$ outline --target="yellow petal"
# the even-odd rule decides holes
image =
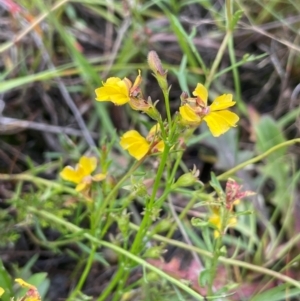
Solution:
[[[36,287],[26,282],[20,278],[15,279],[15,281],[21,286],[29,289],[26,294],[21,300],[22,301],[41,301],[41,298],[38,291]]]
[[[236,225],[237,223],[237,218],[235,217],[231,217],[228,222],[228,226],[227,224],[228,227],[232,227]]]
[[[238,122],[239,118],[236,114],[227,110],[222,110],[224,111],[219,111],[211,112],[203,118],[206,122],[213,136],[217,137],[224,133],[230,129],[230,127],[235,127],[237,122]]]
[[[0,297],[4,294],[5,290],[1,287],[0,288]]]
[[[137,141],[146,140],[143,136],[141,136],[139,132],[134,130],[131,130],[127,132],[121,137],[121,139],[120,143],[122,148],[126,150],[131,145],[137,143]]]
[[[128,150],[129,154],[137,160],[139,160],[141,159],[148,153],[150,146],[146,140],[145,141],[141,141],[138,143],[133,144],[129,146]]]
[[[206,106],[207,104],[208,92],[206,88],[202,84],[198,83],[197,86],[193,92],[193,95],[198,97],[203,101]]]
[[[135,158],[135,159],[139,160],[145,156],[148,153],[150,146],[149,142],[142,136],[141,137],[140,133],[134,130],[132,130],[127,132],[121,137],[120,144],[123,149],[128,150],[129,154]]]
[[[235,105],[235,103],[236,102],[232,101],[232,94],[223,94],[215,99],[211,105],[209,106],[210,110],[211,111],[215,111],[222,110],[226,109]]]
[[[92,178],[93,181],[98,182],[104,180],[106,178],[106,174],[99,173],[99,174],[94,175]]]
[[[184,122],[184,123],[192,125],[199,124],[201,123],[201,119],[187,103],[179,108],[179,112],[181,117]]]
[[[116,77],[114,77],[107,79],[107,80],[104,84],[103,82],[103,87],[101,87],[95,90],[96,96],[96,100],[99,101],[110,101],[117,105],[122,105],[126,103],[130,100],[129,95],[129,85],[130,81],[124,80],[126,79],[122,80],[121,79]]]
[[[218,238],[220,235],[220,231],[222,226],[221,222],[222,224],[220,213],[220,208],[217,206],[212,206],[211,209],[213,214],[212,214],[208,220],[209,223],[214,226],[215,230],[214,231],[214,238]]]
[[[160,126],[158,122],[157,124],[152,127],[149,132],[148,135],[153,135],[160,132]]]
[[[218,230],[214,230],[214,238],[218,238],[220,235],[220,231]]]
[[[107,79],[105,83],[103,83],[103,86],[111,86],[116,85],[121,81],[122,81],[120,78],[116,77],[111,77]]]
[[[221,229],[221,219],[220,215],[214,214],[209,218],[208,222],[213,225],[219,230]]]
[[[138,70],[138,75],[135,80],[134,85],[133,83],[132,89],[134,89],[138,87],[140,86],[138,85],[140,85],[142,81],[141,72],[142,71]]]
[[[94,157],[92,157],[82,156],[79,161],[79,165],[83,170],[84,177],[85,176],[89,175],[96,169],[97,163],[97,159]]]
[[[75,189],[77,192],[81,192],[87,190],[91,185],[91,181],[83,181],[81,182],[77,185]]]
[[[164,150],[165,144],[164,146],[164,141],[161,140],[161,141],[156,144],[155,146],[155,150],[157,150],[159,152],[163,152]]]
[[[81,171],[84,171],[81,169],[78,170],[78,168],[74,169],[74,168],[70,166],[66,166],[60,173],[60,177],[65,180],[68,181],[78,184],[82,180],[83,176]]]
[[[21,286],[25,288],[31,288],[36,289],[35,286],[32,285],[26,282],[22,279],[21,278],[17,278],[16,280],[15,278],[15,282],[16,282]]]

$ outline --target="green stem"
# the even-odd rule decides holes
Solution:
[[[191,199],[187,205],[185,206],[183,210],[178,217],[180,221],[185,217],[187,213],[193,206],[195,202],[198,198],[198,196],[196,193]],[[172,237],[174,233],[177,228],[177,224],[176,223],[172,226],[171,226],[166,236],[167,238],[171,238]]]
[[[214,294],[213,289],[214,281],[217,269],[218,264],[218,260],[220,256],[220,249],[222,245],[222,236],[220,235],[216,240],[212,259],[210,269],[210,275],[208,285],[208,296],[213,296]]]
[[[217,54],[210,71],[206,79],[205,85],[208,90],[210,86],[218,67],[225,52],[228,41],[231,35],[231,32],[227,31],[227,32],[224,38]]]
[[[90,234],[86,232],[83,232],[81,228],[48,212],[43,210],[40,210],[34,207],[27,207],[28,211],[56,224],[58,224],[64,227],[69,231],[76,234],[81,235],[86,239],[95,244],[99,246],[106,247],[114,251],[119,254],[124,256],[146,268],[180,288],[191,296],[198,300],[203,300],[205,299],[195,291],[189,287],[181,281],[174,278],[152,265],[146,261],[128,251],[127,251],[116,245],[112,243],[102,240],[100,240]],[[99,300],[104,300],[103,298]]]
[[[162,89],[163,94],[165,103],[166,110],[168,123],[169,125],[170,128],[172,123],[172,122],[170,106],[169,99],[169,89]]]
[[[159,188],[162,175],[163,175],[164,168],[167,161],[170,149],[169,145],[165,145],[165,146],[159,168],[157,172],[157,173],[153,187],[152,194],[148,203],[147,205],[146,203],[146,208],[143,220],[142,221],[137,234],[132,245],[131,251],[133,254],[137,254],[137,249],[140,245],[144,236],[145,232],[148,227],[149,223],[151,219],[151,210],[153,207],[157,192]]]
[[[118,182],[106,197],[103,202],[99,207],[96,212],[96,217],[95,226],[97,227],[102,217],[102,214],[107,206],[108,206],[109,202],[112,202],[111,198],[117,193],[119,189],[123,184],[132,174],[144,161],[146,159],[146,155],[145,157],[135,163],[130,169],[123,177],[123,178],[118,181]]]
[[[226,0],[226,7],[227,31],[230,32],[230,36],[228,42],[228,50],[231,64],[232,68],[232,72],[234,81],[235,91],[235,100],[237,101],[237,105],[240,110],[243,114],[247,115],[247,109],[241,98],[241,90],[239,74],[238,69],[236,62],[236,59],[234,47],[234,41],[233,37],[232,32],[234,28],[231,28],[232,18],[232,5],[231,0]]]
[[[130,252],[135,255],[138,254],[139,251],[146,233],[147,233],[148,228],[151,221],[151,211],[154,205],[156,195],[160,185],[160,181],[163,174],[164,168],[167,161],[170,148],[171,147],[166,144],[163,152],[162,157],[157,173],[153,187],[152,194],[146,206],[144,217],[140,225],[137,233],[133,242]],[[119,268],[122,276],[123,281],[123,285],[119,285],[118,290],[122,290],[124,284],[129,276],[129,270],[124,275],[123,273],[128,262],[124,262]]]
[[[22,173],[18,174],[11,174],[13,175],[7,174],[0,174],[0,180],[7,181],[13,180],[20,181],[27,181],[35,183],[37,185],[42,185],[56,189],[59,189],[72,195],[78,195],[78,191],[77,193],[74,188],[67,187],[59,183],[57,183],[52,180],[47,180],[39,177],[33,176],[27,173]]]
[[[108,285],[102,293],[101,291],[101,294],[97,300],[98,301],[104,301],[108,297],[110,293],[119,282],[123,279],[123,269],[118,269],[118,270],[113,277],[112,281],[110,281]]]
[[[75,288],[71,294],[68,298],[67,301],[73,301],[76,296],[82,288],[85,282],[89,272],[92,266],[93,261],[96,251],[96,244],[92,243],[92,247],[91,252],[88,259],[87,264],[86,264],[83,272]]]
[[[247,269],[252,271],[271,276],[284,282],[291,284],[291,285],[300,289],[300,282],[291,278],[291,277],[282,274],[264,267],[251,264],[244,261],[228,258],[221,256],[217,260],[222,263]],[[214,255],[210,252],[191,245],[189,245],[179,241],[167,238],[157,234],[153,234],[152,238],[158,241],[163,242],[170,245],[178,247],[182,249],[191,251],[208,258],[213,258]],[[131,228],[137,231],[139,228],[137,225],[131,224],[130,225]]]
[[[208,296],[214,296],[213,287],[217,271],[218,261],[220,256],[222,244],[222,238],[224,234],[229,221],[230,215],[230,211],[224,207],[220,207],[221,221],[221,227],[219,230],[219,237],[216,238],[215,243],[213,254],[213,257],[211,263],[210,272],[210,276],[208,286]],[[224,199],[223,202],[225,201]]]
[[[105,210],[109,203],[110,202],[112,202],[111,198],[116,194],[121,186],[132,174],[144,161],[146,157],[144,157],[144,158],[136,162],[131,168],[116,185],[110,192],[105,199],[99,208],[96,212],[96,217],[94,225],[96,228],[99,223],[101,219],[102,214]],[[110,282],[110,283],[105,289],[97,301],[101,301],[106,299],[106,297],[110,294],[111,290],[115,287],[115,285],[119,283],[123,275],[124,270],[124,266],[121,266],[118,271],[114,278],[114,280]],[[100,238],[101,237],[102,238],[105,234],[110,224],[110,219],[108,218],[106,223],[101,232]]]
[[[300,138],[296,138],[279,144],[271,148],[262,154],[257,156],[238,165],[224,173],[216,177],[219,180],[225,180],[233,174],[240,170],[248,165],[253,164],[263,159],[268,156],[272,153],[283,147],[284,147],[298,143],[300,143]]]

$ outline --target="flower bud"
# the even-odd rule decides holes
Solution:
[[[167,231],[174,225],[174,221],[172,219],[168,218],[163,218],[165,219],[161,219],[154,227],[151,233],[155,234]]]
[[[180,96],[181,103],[184,104],[185,104],[189,96],[188,97],[188,93],[183,91]]]
[[[143,255],[144,258],[154,258],[158,259],[162,258],[162,255],[168,250],[164,249],[164,245],[160,245],[158,246],[154,246],[147,249]]]
[[[137,111],[141,111],[148,115],[151,118],[157,121],[160,119],[160,114],[156,108],[155,109],[155,105],[156,103],[153,104],[151,99],[149,96],[147,101],[141,98],[134,97],[130,97],[129,105],[130,105],[132,109]]]
[[[192,171],[182,175],[179,178],[172,186],[173,190],[174,189],[181,187],[188,187],[193,185],[196,183],[201,183],[198,178],[200,173],[201,172],[197,169],[196,168],[195,164]]]
[[[167,72],[163,70],[161,62],[156,52],[154,51],[150,51],[148,55],[148,63],[150,68],[154,73],[155,75],[159,74],[161,76],[165,76]]]
[[[163,70],[161,62],[156,52],[154,51],[150,51],[148,55],[148,64],[150,68],[154,73],[154,75],[156,78],[158,82],[158,83],[162,90],[166,91],[168,90],[167,75],[167,71]]]
[[[118,215],[117,220],[116,218],[120,230],[124,237],[127,235],[128,235],[129,231],[130,213],[127,213],[125,209],[121,214],[122,215]]]

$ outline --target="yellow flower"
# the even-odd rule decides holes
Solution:
[[[0,288],[0,298],[4,293],[5,291],[4,290],[1,286]]]
[[[209,224],[211,224],[215,229],[214,233],[214,237],[217,238],[220,236],[222,229],[222,219],[220,207],[214,206],[212,206],[212,214],[208,220]],[[225,224],[225,227],[224,232],[228,227],[232,227],[236,225],[237,221],[236,217],[232,216],[230,217],[229,217]]]
[[[75,168],[71,167],[72,166],[67,166],[61,171],[60,175],[63,179],[74,183],[77,184],[76,189],[76,191],[83,191],[88,189],[92,183],[94,181],[99,182],[97,181],[101,181],[106,178],[106,175],[101,173],[91,176],[91,175],[96,168],[97,166],[97,159],[94,157],[90,157],[82,156],[79,161]]]
[[[136,79],[133,85],[131,81],[126,77],[122,80],[117,77],[112,77],[107,79],[105,83],[103,81],[103,87],[100,87],[95,90],[96,96],[96,101],[108,101],[112,102],[116,105],[124,105],[130,101],[131,96],[135,97],[136,95],[140,93],[139,86],[142,80],[141,75],[139,70],[139,74]]]
[[[121,138],[120,144],[123,149],[128,150],[129,154],[135,158],[135,159],[140,160],[150,152],[162,152],[164,149],[164,141],[157,139],[157,134],[160,132],[159,125],[156,125],[151,128],[146,138],[140,135],[140,133],[134,130],[129,131],[124,134]]]
[[[193,95],[197,98],[185,98],[183,105],[179,109],[183,124],[188,125],[197,126],[204,120],[207,124],[213,136],[217,137],[224,133],[230,129],[230,127],[235,127],[237,122],[238,122],[239,118],[236,114],[226,109],[235,105],[235,103],[232,99],[232,94],[224,94],[218,97],[214,100],[210,106],[207,106],[208,93],[206,89],[203,85],[198,83],[196,88],[193,92]]]
[[[128,150],[129,154],[139,161],[141,159],[149,152],[150,146],[149,142],[142,136],[141,137],[140,133],[134,130],[133,130],[126,132],[121,138],[120,144],[123,149]]]
[[[21,286],[29,289],[26,294],[21,300],[22,301],[41,301],[41,298],[36,287],[26,282],[20,278],[15,279],[15,281]]]

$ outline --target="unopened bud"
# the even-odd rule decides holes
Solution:
[[[164,245],[159,245],[161,246],[154,246],[147,249],[143,255],[144,258],[162,258],[162,255],[168,250],[164,249]]]
[[[198,178],[200,173],[200,171],[194,166],[193,170],[192,171],[182,175],[179,178],[172,186],[173,190],[174,189],[181,187],[188,187],[193,185],[196,183],[201,183]]]
[[[163,70],[163,68],[160,60],[156,52],[154,51],[150,51],[148,55],[148,62],[150,69],[154,72],[154,76],[155,76],[158,82],[158,83],[162,90],[166,91],[168,90],[167,75],[167,71]]]
[[[182,92],[180,96],[181,102],[183,104],[185,104],[187,100],[188,96],[189,97],[187,92]]]
[[[154,51],[150,51],[148,55],[148,62],[150,69],[156,74],[154,75],[160,74],[158,75],[165,76],[167,72],[168,71],[164,71],[160,60],[156,52]]]

